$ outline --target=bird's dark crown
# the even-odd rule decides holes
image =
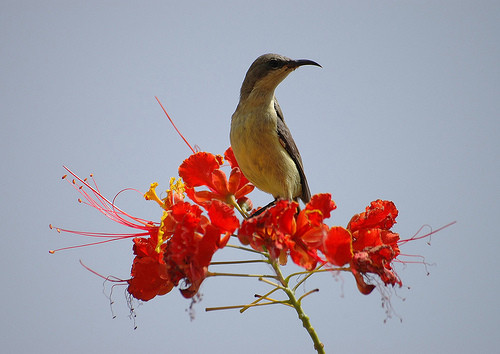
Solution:
[[[313,61],[304,59],[296,60],[277,54],[269,53],[260,56],[253,62],[247,72],[241,88],[241,98],[248,97],[258,82],[264,79],[271,81],[273,90],[290,72],[303,65],[312,65],[321,66]]]

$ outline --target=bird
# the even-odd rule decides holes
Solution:
[[[301,66],[310,65],[321,67],[321,65],[311,60],[305,59],[294,60],[278,54],[269,53],[260,56],[252,63],[248,70],[241,86],[239,102],[236,109],[231,118],[230,141],[237,162],[244,176],[259,189],[272,195],[275,199],[269,205],[279,199],[294,201],[302,200],[305,204],[311,200],[311,193],[306,177],[301,156],[290,131],[285,122],[282,111],[275,96],[275,89],[289,74]]]

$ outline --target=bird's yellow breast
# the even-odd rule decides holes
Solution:
[[[240,104],[232,117],[230,137],[232,147],[236,158],[243,173],[256,187],[276,197],[291,199],[299,195],[301,191],[300,175],[294,162],[280,143],[277,132],[277,115],[272,101],[269,105],[260,105]]]

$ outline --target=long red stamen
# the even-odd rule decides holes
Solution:
[[[93,182],[94,187],[87,182],[87,178],[82,179],[68,168],[63,166],[74,178],[70,183],[83,197],[84,201],[79,198],[79,202],[93,207],[110,219],[125,226],[144,231],[136,233],[102,233],[98,232],[78,231],[58,228],[48,225],[52,229],[56,229],[58,233],[63,232],[89,237],[104,238],[104,240],[78,245],[65,247],[48,251],[52,254],[59,251],[101,244],[123,239],[147,236],[157,233],[159,227],[154,222],[140,218],[134,217],[117,207],[115,203],[117,196],[124,191],[131,190],[141,193],[134,189],[125,189],[121,191],[110,201],[101,194],[92,174],[90,176]],[[63,175],[64,180],[68,175]],[[89,192],[85,189],[87,188],[91,191]]]
[[[53,254],[60,251],[78,248],[96,245],[106,243],[113,241],[120,240],[124,238],[122,237],[118,237],[116,238],[110,239],[97,242],[88,243],[81,245],[70,246],[56,249],[52,250],[49,250],[49,253]],[[132,237],[134,236],[129,236]]]
[[[60,248],[52,250],[49,250],[49,253],[53,254],[60,251],[90,246],[101,244],[124,239],[128,238],[132,238],[145,236],[149,236],[152,232],[146,232],[130,234],[120,234],[102,233],[82,231],[78,231],[59,228],[49,225],[50,230],[55,228],[57,232],[61,233],[62,232],[83,236],[101,238],[105,238],[105,240],[87,243],[81,245],[77,245]]]
[[[49,226],[50,229],[56,229],[56,231],[60,233],[63,232],[75,234],[83,236],[95,237],[100,238],[129,238],[134,237],[147,236],[151,234],[151,232],[136,233],[132,234],[128,233],[107,233],[95,232],[79,231],[64,229],[56,227],[54,227],[51,223]]]
[[[125,282],[128,280],[125,280],[118,278],[114,276],[110,276],[106,277],[100,274],[84,264],[80,259],[80,264],[87,270],[96,275],[102,278],[107,281],[114,282]]]
[[[169,115],[164,107],[156,95],[155,98],[159,104],[169,120],[172,125],[176,131],[183,140],[186,143],[193,153],[193,155],[196,151],[193,148],[185,138],[180,132]]]
[[[414,236],[410,237],[409,239],[399,240],[398,243],[400,245],[407,243],[407,242],[421,239],[426,238],[456,223],[458,221],[454,221],[441,227],[426,234],[419,236],[418,235],[426,225],[424,225],[416,232]]]
[[[397,263],[410,264],[426,264],[425,259],[426,258],[420,255],[401,254],[399,254],[397,259],[392,260]],[[401,257],[416,258],[422,259],[420,260],[422,261],[414,261],[406,260],[402,260]]]
[[[138,229],[149,230],[154,224],[150,221],[140,218],[134,217],[117,207],[114,202],[116,195],[115,197],[112,202],[103,196],[98,189],[97,185],[91,174],[91,177],[94,182],[95,188],[85,181],[87,180],[82,179],[67,167],[63,166],[73,177],[86,187],[92,191],[93,196],[89,194],[86,190],[76,184],[75,180],[71,181],[72,186],[79,191],[79,193],[83,195],[86,201],[82,203],[92,206],[98,210],[107,217],[114,221],[126,226]],[[131,222],[123,217],[126,217],[138,223],[138,224]],[[117,194],[118,194],[127,189],[124,189]]]

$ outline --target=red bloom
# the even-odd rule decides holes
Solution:
[[[319,194],[312,196],[311,200],[306,204],[305,210],[310,212],[315,211],[318,218],[318,222],[322,222],[325,218],[326,219],[330,217],[332,211],[336,209],[336,205],[331,198],[331,194],[327,193],[322,193],[324,194]],[[311,218],[310,213],[308,213],[310,219]]]
[[[377,200],[371,202],[370,206],[366,207],[365,212],[355,215],[348,224],[348,228],[353,232],[360,229],[379,228],[389,230],[396,222],[395,220],[398,215],[398,211],[394,203],[390,201]]]
[[[223,164],[223,157],[220,155],[215,155],[205,152],[197,152],[197,153],[190,155],[189,158],[185,159],[179,167],[179,176],[182,177],[187,186],[194,187],[212,184],[212,173]]]
[[[238,237],[241,243],[245,245],[250,244],[252,248],[258,251],[267,251],[275,259],[279,258],[281,253],[283,253],[281,260],[286,259],[287,241],[291,227],[290,220],[296,212],[299,203],[283,200],[279,200],[275,205],[269,208],[260,215],[244,220],[238,232]]]
[[[226,174],[219,168],[223,163],[223,158],[219,155],[215,155],[205,152],[199,152],[192,155],[182,163],[179,169],[179,174],[187,185],[186,192],[191,199],[197,203],[203,205],[207,202],[216,199],[231,204],[232,199],[237,200],[251,192],[254,188],[243,175],[237,166],[232,168],[229,180],[227,179]],[[207,186],[210,190],[195,191],[194,188],[200,186]],[[231,156],[230,152],[226,151],[226,156]],[[232,165],[235,162],[230,159]]]
[[[308,270],[311,270],[315,268],[319,258],[316,251],[322,249],[322,242],[328,230],[328,226],[323,223],[324,219],[329,218],[331,213],[336,207],[329,193],[314,195],[306,205],[305,209],[298,214],[295,220],[295,224],[290,233],[291,237],[288,244],[290,251],[290,256],[294,262]]]
[[[319,194],[314,196],[304,209],[297,215],[298,203],[281,200],[261,214],[243,222],[238,234],[239,240],[244,244],[249,244],[258,251],[268,251],[273,258],[279,258],[282,264],[286,264],[286,257],[289,253],[294,262],[308,270],[313,270],[320,259],[316,252],[322,245],[322,241],[329,228],[323,222],[336,207],[329,194]]]
[[[234,210],[226,204],[216,200],[213,200],[208,207],[208,215],[212,224],[213,225],[218,228],[221,232],[226,234],[226,236],[233,234],[235,230],[239,227],[239,221],[234,214]]]
[[[329,262],[337,266],[342,266],[350,262],[353,256],[352,245],[351,233],[347,230],[340,226],[333,226],[328,232],[326,236],[323,241],[323,252]]]
[[[79,192],[85,200],[78,201],[93,207],[112,220],[128,227],[140,230],[141,232],[126,234],[112,234],[89,232],[81,232],[62,229],[57,230],[93,237],[99,238],[103,241],[94,242],[83,246],[96,244],[134,237],[133,251],[136,256],[133,262],[130,279],[125,280],[128,284],[128,292],[137,299],[147,301],[158,295],[163,295],[170,291],[173,286],[166,273],[166,266],[163,260],[163,249],[159,238],[160,230],[158,224],[132,216],[119,208],[114,202],[109,200],[102,195],[91,175],[94,186],[90,185],[87,179],[82,179],[70,170],[65,168],[75,179],[70,182]],[[81,247],[80,245],[62,249]]]
[[[329,194],[315,194],[302,210],[298,212],[298,202],[280,200],[261,214],[243,221],[241,227],[232,207],[252,204],[246,196],[254,187],[240,170],[230,147],[224,155],[232,169],[229,178],[221,169],[224,157],[204,152],[195,153],[185,160],[179,168],[180,180],[171,179],[166,198],[160,199],[155,191],[157,184],[153,183],[144,197],[157,202],[164,211],[160,224],[130,216],[101,195],[97,187],[93,187],[70,171],[81,186],[73,180],[73,184],[85,198],[85,202],[95,207],[109,218],[122,224],[143,231],[137,234],[115,235],[92,233],[79,233],[85,235],[107,238],[103,242],[126,237],[135,237],[133,246],[134,258],[127,290],[135,298],[146,301],[169,292],[181,282],[180,291],[184,297],[191,298],[197,293],[208,272],[208,268],[215,252],[226,245],[231,235],[237,230],[240,242],[257,250],[268,252],[269,256],[285,265],[289,254],[293,262],[309,271],[315,269],[319,261],[341,267],[348,263],[362,294],[369,294],[376,287],[365,280],[369,273],[378,275],[386,285],[401,285],[401,281],[392,268],[392,262],[399,254],[399,235],[390,230],[395,223],[398,212],[393,202],[378,200],[374,201],[361,213],[354,216],[346,228],[336,226],[331,228],[324,223],[336,206]],[[196,204],[183,200],[186,193]],[[204,185],[208,190],[194,190]]]
[[[133,249],[136,256],[133,262],[131,273],[132,278],[127,281],[129,285],[127,290],[131,295],[140,300],[147,301],[153,298],[157,295],[163,295],[171,291],[174,285],[168,277],[166,264],[163,260],[163,253],[164,247],[161,247],[160,253],[156,252],[157,242],[154,238],[134,238],[134,245]]]
[[[353,239],[352,245],[355,253],[351,266],[362,272],[366,272],[375,273],[379,275],[384,283],[393,285],[397,284],[401,285],[401,282],[397,276],[392,270],[391,263],[400,253],[398,245],[399,235],[388,230],[395,224],[398,211],[393,202],[389,201],[375,200],[366,209],[366,211],[353,217],[348,226],[351,231]]]
[[[129,288],[129,292],[136,297],[141,295],[140,299],[151,298],[163,291],[170,291],[173,286],[178,286],[180,282],[185,282],[180,290],[183,295],[188,298],[195,295],[206,276],[208,266],[215,251],[225,246],[230,236],[239,226],[239,221],[234,214],[234,210],[224,203],[218,200],[210,200],[203,203],[208,213],[208,218],[202,214],[202,209],[198,206],[184,201],[182,197],[184,186],[180,181],[175,184],[171,180],[171,189],[167,194],[167,198],[160,200],[155,192],[156,183],[152,185],[145,197],[157,201],[165,210],[159,230],[155,239],[148,241],[135,240],[134,252],[138,255],[133,266],[133,274],[141,274],[135,276],[141,292],[135,290],[135,287]],[[184,161],[180,169],[185,172],[184,177],[191,186],[197,186],[205,182],[210,176],[217,172],[221,162],[219,157],[205,153],[199,153]],[[159,288],[162,280],[168,282]],[[198,174],[191,171],[197,168]],[[150,280],[147,284],[141,279]],[[146,258],[140,258],[143,254]]]
[[[399,235],[389,230],[395,224],[398,211],[393,202],[389,201],[376,200],[371,203],[364,212],[353,216],[346,229],[339,227],[332,227],[323,241],[323,251],[329,262],[339,266],[349,263],[359,289],[362,293],[367,294],[373,290],[374,286],[366,283],[363,276],[367,273],[377,274],[386,285],[401,285],[401,281],[392,269],[391,263],[400,253],[398,245]]]
[[[176,287],[182,279],[184,283],[180,290],[183,296],[189,298],[195,295],[206,276],[208,267],[214,253],[225,246],[230,236],[240,224],[232,209],[220,201],[215,200],[210,203],[208,213],[210,219],[203,215],[199,206],[184,202],[180,202],[174,205],[166,217],[164,223],[169,229],[164,231],[172,233],[165,245],[164,259],[168,276]]]
[[[392,269],[391,263],[400,253],[397,243],[399,239],[399,235],[388,230],[374,228],[372,229],[363,229],[353,232],[353,242],[354,256],[351,262],[351,267],[361,273],[373,273],[378,274],[383,282],[387,285],[403,285],[397,275]],[[365,284],[362,283],[360,278],[357,278],[358,287],[364,288]]]

